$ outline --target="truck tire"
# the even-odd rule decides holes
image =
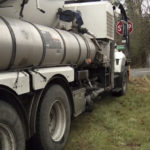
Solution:
[[[126,94],[128,86],[128,73],[126,69],[125,68],[123,72],[122,70],[122,72],[119,77],[118,77],[116,81],[117,81],[116,86],[115,84],[115,89],[112,90],[112,94],[115,96],[122,96]]]
[[[121,96],[125,95],[127,91],[128,85],[128,74],[126,70],[122,73],[121,79],[122,83],[121,81],[121,90],[118,94]]]
[[[42,101],[40,107],[38,115],[37,126],[37,136],[41,146],[41,149],[48,150],[62,150],[67,140],[69,134],[70,128],[71,117],[69,100],[65,90],[59,85],[55,84],[50,87],[44,96]]]
[[[0,150],[25,150],[25,138],[24,131],[21,120],[20,119],[14,108],[9,104],[3,101],[0,101]]]

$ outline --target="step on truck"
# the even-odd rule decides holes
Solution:
[[[112,2],[106,1],[78,0],[74,1],[54,0],[0,0],[0,150],[25,150],[26,143],[30,144],[29,148],[34,147],[30,150],[36,149],[45,150],[62,150],[67,140],[70,130],[71,118],[79,116],[83,112],[88,111],[92,111],[93,107],[93,101],[104,92],[111,91],[118,95],[124,95],[127,89],[129,58],[129,35],[127,23],[128,19],[122,4],[116,1]],[[125,49],[123,52],[116,49],[114,37],[115,27],[115,9],[120,9],[120,16],[124,23],[123,28],[123,38]]]

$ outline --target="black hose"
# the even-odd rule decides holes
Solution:
[[[122,19],[126,21],[128,21],[128,18],[125,10],[122,4],[119,4],[119,8],[121,11]]]
[[[25,4],[27,4],[29,0],[23,0],[22,4],[21,4],[20,17],[23,17],[23,12]]]

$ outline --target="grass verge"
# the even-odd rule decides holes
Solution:
[[[132,80],[129,84],[128,92],[125,96],[121,97],[113,97],[110,95],[106,96],[100,100],[95,103],[95,110],[91,113],[85,113],[80,116],[72,121],[71,131],[68,142],[64,150],[150,150],[150,77],[143,77],[141,78],[132,79]]]

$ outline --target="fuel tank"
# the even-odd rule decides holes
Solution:
[[[78,66],[83,65],[86,60],[90,58],[92,61],[95,57],[96,51],[96,47],[90,39],[85,36],[62,30],[56,29],[51,28],[43,26],[20,20],[4,17],[0,17],[0,71],[12,69],[22,69],[30,67],[45,67],[49,66],[70,65],[74,65]]]

